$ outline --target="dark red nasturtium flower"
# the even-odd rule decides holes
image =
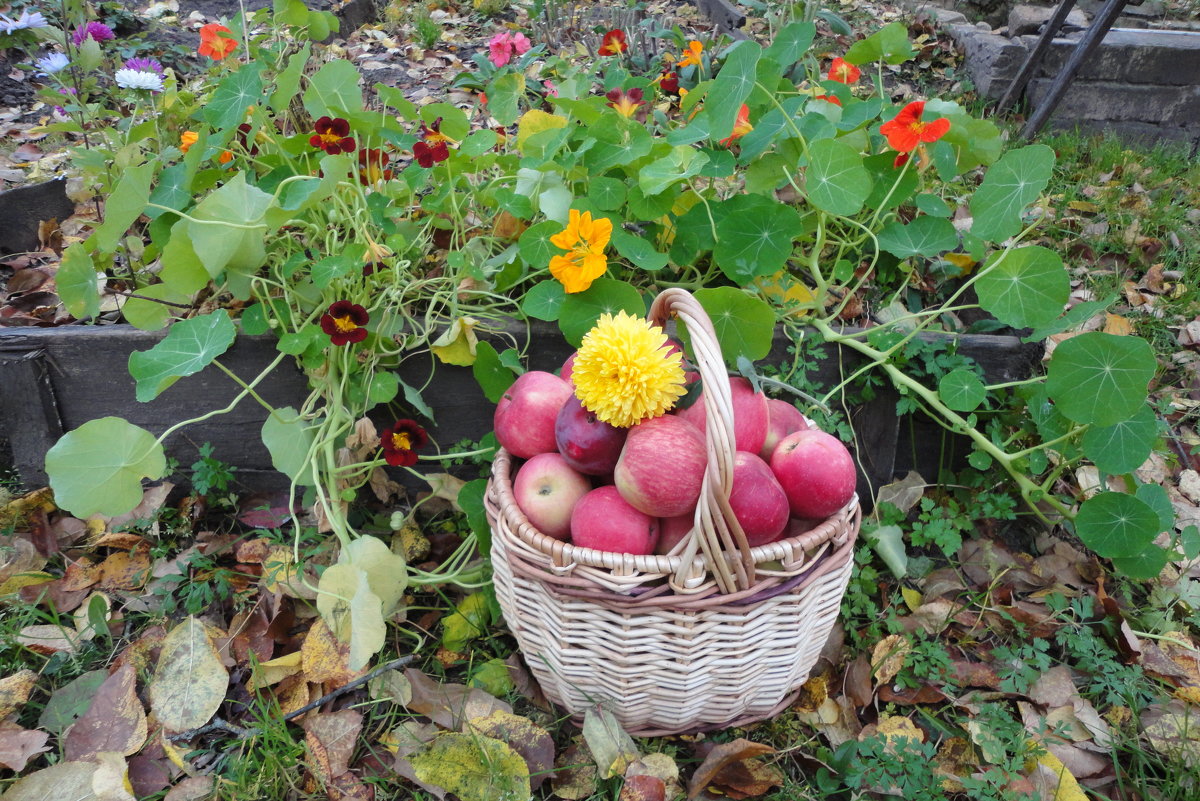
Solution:
[[[331,118],[327,116],[321,116],[314,125],[315,134],[309,140],[311,146],[321,149],[331,155],[354,152],[356,145],[355,141],[350,135],[350,126],[348,121],[342,118]]]
[[[625,33],[620,29],[614,29],[606,33],[603,38],[598,54],[604,56],[614,56],[625,52],[628,48],[628,46]]]
[[[452,140],[439,130],[443,118],[439,117],[432,124],[428,126],[423,123],[421,127],[421,140],[413,145],[413,152],[419,165],[428,168],[449,158],[449,144]]]
[[[674,71],[664,71],[659,77],[658,84],[662,91],[667,94],[674,95],[679,95],[679,82],[677,73]]]
[[[388,166],[390,162],[390,156],[380,148],[365,148],[358,151],[359,174],[360,182],[367,187],[381,180],[390,180],[393,176],[393,172]]]
[[[328,312],[321,317],[320,324],[323,331],[331,337],[332,344],[339,346],[360,342],[366,338],[367,332],[365,326],[369,320],[369,315],[365,308],[357,304],[343,300],[332,304]]]
[[[417,462],[417,450],[428,444],[428,436],[424,429],[414,421],[409,419],[401,419],[381,433],[381,443],[385,459],[388,464],[394,466],[411,466]]]

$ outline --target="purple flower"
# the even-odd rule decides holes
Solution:
[[[61,87],[57,90],[60,95],[71,97],[78,95],[77,90],[73,87]],[[65,109],[61,106],[55,106],[55,111],[61,115],[65,115],[66,113]]]
[[[127,60],[124,64],[125,69],[143,72],[151,72],[155,73],[160,77],[164,76],[164,70],[161,64],[156,60],[151,58],[135,57]]]
[[[115,39],[113,31],[106,25],[102,23],[94,21],[90,21],[77,27],[74,32],[72,39],[75,46],[82,46],[85,41],[89,38],[99,42]]]

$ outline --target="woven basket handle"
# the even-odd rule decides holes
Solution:
[[[674,317],[686,324],[696,365],[702,379],[707,420],[705,435],[707,466],[697,507],[695,524],[681,553],[681,564],[673,580],[677,586],[683,586],[689,578],[697,551],[703,553],[705,562],[721,592],[727,594],[750,588],[755,572],[748,542],[729,505],[735,451],[734,422],[730,382],[711,320],[698,301],[685,290],[670,287],[659,294],[650,308],[649,320],[663,327],[669,318]]]

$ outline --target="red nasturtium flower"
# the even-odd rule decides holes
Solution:
[[[894,118],[881,126],[880,133],[886,136],[890,147],[902,153],[907,153],[917,148],[920,143],[932,143],[946,134],[950,128],[950,121],[945,117],[927,122],[920,120],[925,106],[924,100],[911,102]]]
[[[732,133],[727,137],[721,140],[721,144],[727,147],[731,146],[733,142],[753,130],[749,120],[749,110],[747,104],[742,104],[735,121]]]
[[[634,117],[643,104],[644,96],[643,91],[639,88],[632,88],[627,91],[613,89],[606,93],[607,105],[615,109],[622,115],[628,118]]]
[[[393,172],[388,166],[390,162],[390,156],[380,148],[365,148],[358,151],[359,173],[360,183],[369,186],[381,180],[390,180],[393,176]]]
[[[439,130],[443,118],[439,117],[429,126],[422,124],[421,129],[421,140],[413,145],[413,152],[419,165],[428,168],[449,158],[448,144],[453,141]]]
[[[861,75],[860,69],[856,66],[848,63],[840,57],[836,57],[833,61],[827,75],[827,79],[849,85],[858,81]]]
[[[381,443],[387,464],[394,466],[412,466],[418,461],[416,451],[428,444],[428,436],[424,429],[414,421],[409,419],[401,419],[381,433]]]
[[[813,100],[823,100],[830,103],[839,106],[843,105],[837,97],[833,95],[828,95],[823,94],[814,96]]]
[[[237,48],[237,42],[232,36],[232,31],[225,26],[217,23],[211,23],[201,27],[199,31],[201,39],[201,43],[198,49],[199,54],[215,60],[222,60]]]
[[[328,312],[321,317],[320,324],[323,331],[331,337],[332,344],[339,346],[360,342],[366,338],[368,332],[364,327],[370,319],[365,307],[344,300],[335,302],[331,305]]]
[[[348,121],[342,118],[331,118],[327,116],[323,116],[314,123],[315,134],[310,137],[310,145],[323,150],[330,155],[336,155],[353,152],[356,146],[355,140],[350,136],[350,126]]]
[[[618,55],[627,51],[628,45],[625,33],[619,29],[615,29],[606,33],[603,38],[602,43],[598,51],[598,55],[609,56],[613,56]]]
[[[679,82],[677,73],[674,71],[663,71],[657,80],[660,89],[666,94],[675,95],[679,95]]]

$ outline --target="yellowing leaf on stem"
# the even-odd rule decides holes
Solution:
[[[518,150],[523,152],[526,142],[531,136],[548,130],[561,129],[567,125],[567,119],[538,109],[533,109],[524,113],[518,122],[517,144]]]
[[[339,563],[328,567],[322,575],[318,587],[317,608],[329,629],[338,640],[349,645],[348,667],[352,670],[361,669],[384,645],[386,633],[381,600],[370,588],[367,572],[353,564]]]
[[[455,320],[451,326],[431,344],[430,350],[444,363],[460,366],[469,366],[475,363],[477,337],[473,330],[479,321],[469,317],[463,317]]]

